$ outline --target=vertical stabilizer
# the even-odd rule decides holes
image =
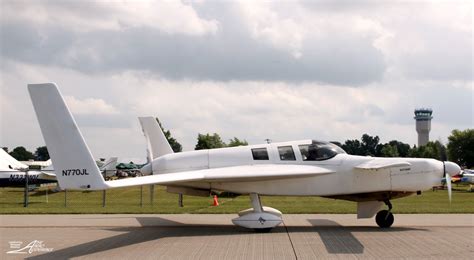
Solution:
[[[162,130],[157,121],[154,117],[138,117],[139,120],[146,139],[147,140],[149,163],[154,159],[167,154],[174,153]]]
[[[26,169],[29,167],[28,166],[20,162],[14,158],[2,149],[0,147],[0,171],[6,171],[17,170]]]
[[[115,171],[118,161],[118,157],[111,157],[107,159],[100,168],[101,171]]]
[[[98,190],[108,188],[93,158],[89,149],[57,87],[54,83],[45,83],[43,84],[29,84],[28,89],[40,126],[40,127],[51,157],[59,184],[62,189],[77,189]]]

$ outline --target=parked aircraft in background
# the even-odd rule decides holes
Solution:
[[[28,168],[28,166],[20,162],[14,158],[4,150],[2,149],[0,149],[0,169],[1,171],[12,170],[23,169]]]
[[[144,174],[153,174],[148,176],[110,181],[105,181],[95,163],[88,147],[58,89],[54,83],[27,85],[42,132],[57,172],[59,184],[62,189],[95,190],[154,184],[165,185],[184,194],[195,195],[208,195],[213,190],[225,191],[242,194],[249,194],[252,207],[239,213],[239,217],[232,221],[237,225],[262,231],[268,231],[282,222],[282,213],[276,209],[262,206],[259,195],[316,196],[353,201],[357,202],[357,218],[372,218],[376,213],[376,223],[381,227],[390,227],[394,222],[391,200],[415,194],[439,184],[443,176],[447,176],[449,197],[451,200],[451,186],[450,177],[459,173],[461,167],[451,162],[443,162],[432,159],[404,158],[379,158],[348,155],[336,145],[323,141],[306,140],[235,147],[218,149],[173,153],[161,130],[148,134],[148,141],[150,162],[141,169]],[[379,210],[384,204],[388,206],[388,210]]]
[[[461,181],[472,184],[474,184],[474,170],[464,170],[462,174],[462,177]]]
[[[100,165],[98,165],[101,172],[104,177],[109,178],[115,176],[117,171],[116,167],[118,163],[118,158],[116,157],[111,157],[107,159],[99,166]]]
[[[40,161],[29,161],[29,165],[18,161],[7,153],[2,149],[0,149],[0,187],[24,187],[26,183],[26,170],[28,170],[28,184],[31,185],[37,185],[47,183],[53,183],[57,182],[56,175],[52,164],[50,160],[42,162]],[[107,177],[114,176],[116,171],[115,167],[117,164],[117,157],[112,157],[107,159],[100,168],[101,173]],[[37,169],[29,170],[29,166],[40,166],[42,169]]]
[[[2,149],[0,149],[0,187],[24,187],[26,180],[26,174],[25,172],[29,167],[25,164],[18,161],[7,153]],[[51,172],[46,169],[44,171],[36,170],[28,171],[28,185],[36,185],[46,183],[51,183],[56,182],[56,176]]]
[[[27,165],[30,169],[33,168],[44,169],[46,168],[51,169],[52,167],[52,162],[50,158],[49,160],[45,161],[32,161],[34,160],[26,161],[19,161],[25,165]]]
[[[462,183],[466,183],[470,184],[469,191],[473,191],[474,177],[474,170],[470,170],[467,169],[463,170],[461,175],[460,182]]]

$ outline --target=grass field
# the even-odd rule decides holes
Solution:
[[[141,188],[137,187],[108,190],[106,194],[106,207],[102,206],[103,191],[89,192],[67,191],[67,205],[65,205],[65,192],[53,192],[44,188],[30,192],[28,209],[23,207],[23,188],[0,188],[0,214],[71,214],[94,213],[190,213],[194,214],[207,213],[236,213],[241,210],[251,207],[248,196],[241,196],[233,198],[219,197],[220,206],[212,207],[212,198],[184,196],[184,207],[180,208],[178,204],[178,195],[165,192],[164,187],[156,186],[152,205],[150,201],[149,187],[143,187],[143,205],[141,205]],[[447,190],[427,191],[419,196],[412,196],[392,201],[394,213],[474,213],[474,192],[467,192],[467,186],[454,185],[453,202],[449,204]],[[356,213],[356,203],[352,202],[314,197],[262,196],[262,202],[265,206],[269,206],[280,210],[284,213]]]

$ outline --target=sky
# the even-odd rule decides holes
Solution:
[[[186,150],[193,150],[199,133],[217,133],[226,141],[235,136],[252,144],[264,143],[267,138],[274,142],[307,139],[313,139],[343,142],[348,139],[358,139],[365,133],[379,136],[382,142],[397,140],[414,145],[417,141],[413,112],[415,108],[428,107],[434,109],[430,139],[446,142],[452,130],[474,128],[473,51],[473,3],[469,1],[279,1],[275,2],[251,1],[26,1],[0,0],[0,146],[11,148],[21,145],[33,151],[44,142],[26,87],[28,83],[57,82],[95,158],[117,156],[124,160],[145,161],[146,145],[137,116],[156,116]]]

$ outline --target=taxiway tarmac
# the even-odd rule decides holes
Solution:
[[[269,233],[262,234],[231,225],[231,219],[237,216],[233,214],[192,215],[188,214],[172,215],[127,215],[0,215],[1,253],[3,259],[54,259],[77,258],[97,259],[110,258],[133,259],[302,259],[329,258],[447,258],[474,259],[474,214],[395,214],[396,219],[393,227],[389,229],[379,229],[372,219],[357,220],[355,215],[312,214],[284,215],[284,223]],[[35,241],[32,253],[28,252],[28,248],[20,249]],[[6,253],[17,250],[25,253]]]

